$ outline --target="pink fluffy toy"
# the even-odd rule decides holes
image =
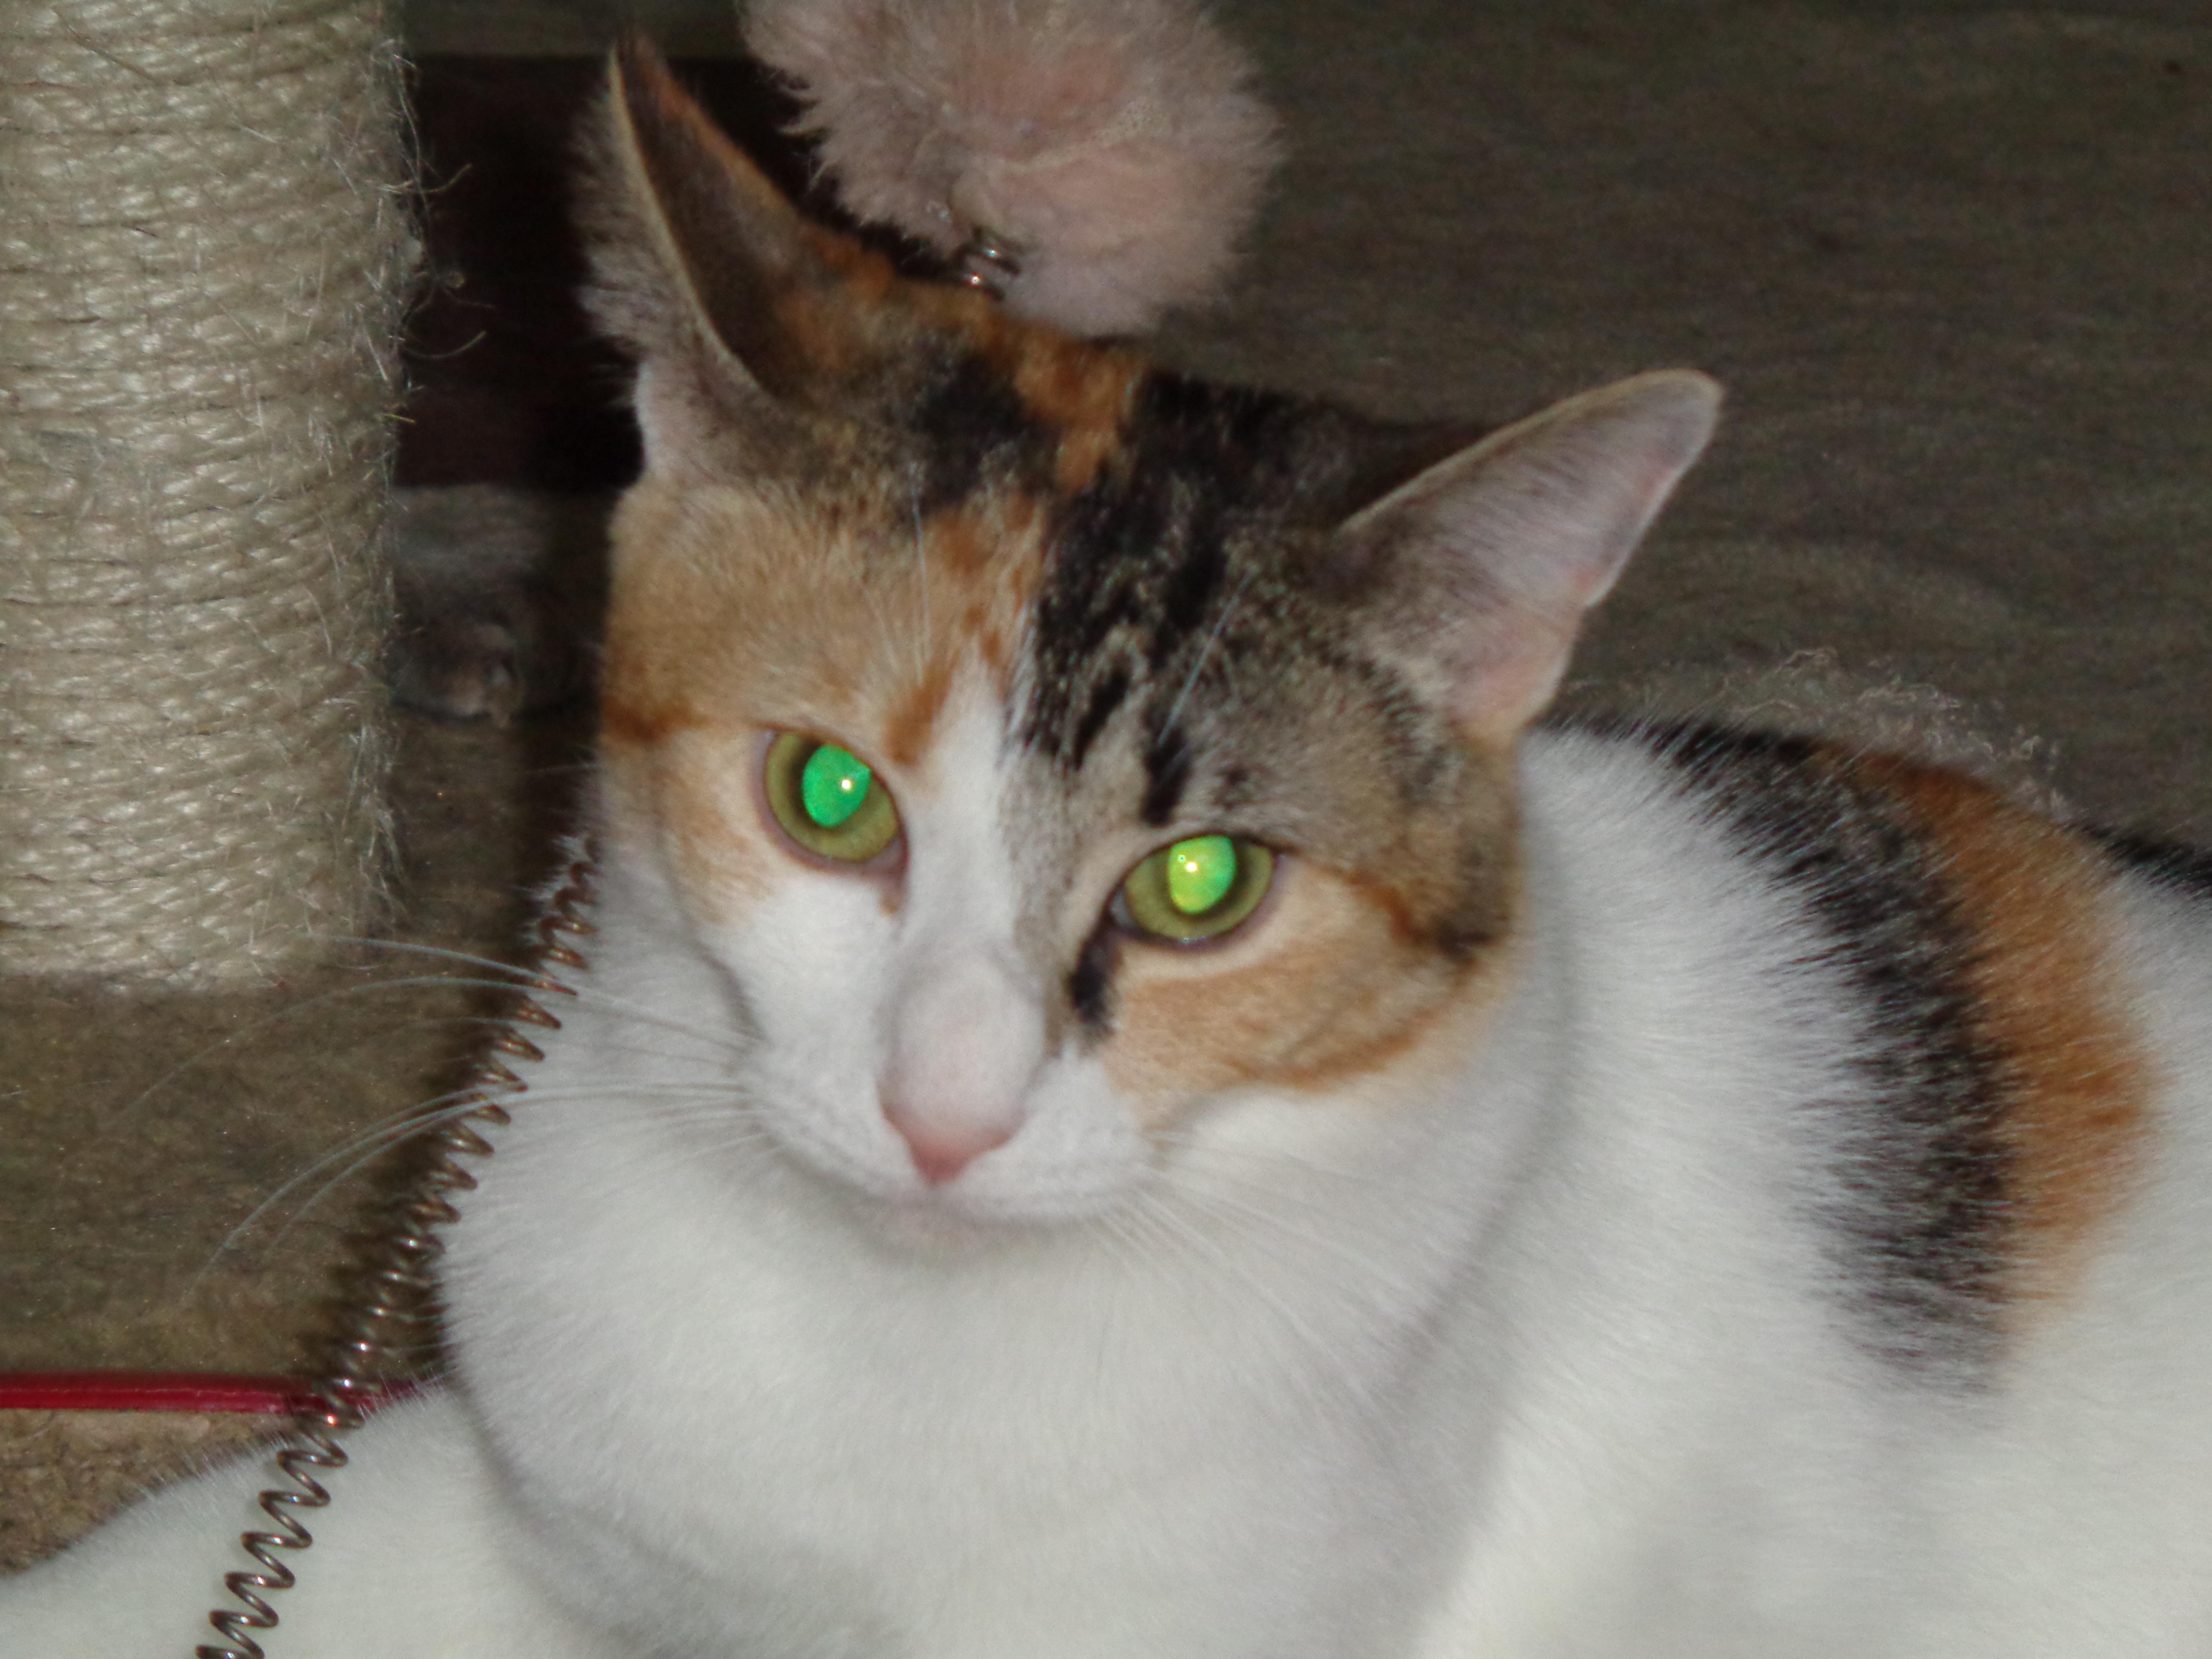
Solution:
[[[1276,156],[1275,120],[1252,91],[1250,62],[1189,0],[756,0],[744,22],[747,44],[763,62],[794,80],[807,111],[799,130],[819,137],[822,161],[853,213],[890,224],[957,261],[1017,312],[1089,337],[1143,331],[1168,308],[1213,297],[1229,270]]]

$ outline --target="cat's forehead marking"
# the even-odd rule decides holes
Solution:
[[[1053,528],[1032,637],[1033,695],[1024,716],[1024,740],[1068,770],[1079,769],[1109,722],[1135,702],[1154,707],[1145,745],[1156,821],[1171,812],[1189,763],[1186,736],[1176,728],[1183,678],[1227,662],[1253,633],[1237,628],[1237,609],[1265,611],[1281,581],[1268,563],[1270,521],[1288,504],[1265,428],[1292,413],[1290,399],[1208,386],[1156,373],[1139,389],[1121,458],[1066,501]],[[1202,643],[1211,665],[1192,655]]]
[[[1355,448],[1335,412],[1295,398],[1155,372],[1136,389],[1120,453],[1054,514],[1028,640],[1015,738],[1072,792],[1127,791],[1102,807],[1155,830],[1230,816],[1246,833],[1271,834],[1388,896],[1408,937],[1463,958],[1505,930],[1513,864],[1510,762],[1476,750],[1408,678],[1370,645],[1364,616],[1320,579]]]
[[[884,758],[902,767],[915,765],[928,744],[952,686],[960,659],[949,650],[939,653],[893,701],[881,730],[880,750]]]
[[[1121,451],[1124,426],[1148,371],[1139,361],[1118,352],[1102,351],[1049,336],[1036,336],[1026,340],[1013,362],[1013,382],[1018,395],[1035,417],[1059,434],[1052,471],[1052,484],[1062,495],[1073,496],[1089,485],[1108,461]]]
[[[898,611],[891,628],[915,643],[911,661],[883,705],[880,743],[884,757],[904,767],[915,764],[930,744],[951,691],[967,665],[977,665],[1001,705],[1009,698],[1018,638],[1036,587],[1043,510],[1034,499],[1018,490],[1007,489],[933,514],[913,530],[915,567],[905,580],[884,584]],[[897,566],[896,527],[871,578],[878,580]]]
[[[897,414],[921,437],[927,505],[933,507],[1010,480],[1063,497],[1079,493],[1119,451],[1137,393],[1151,372],[1143,360],[1124,351],[1077,341],[1021,321],[969,291],[915,287],[902,292],[926,331],[918,340],[915,360],[928,366],[919,390]]]

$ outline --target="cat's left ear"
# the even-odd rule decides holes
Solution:
[[[1702,374],[1681,370],[1650,373],[1563,402],[1433,466],[1350,519],[1339,532],[1337,556],[1352,583],[1380,599],[1390,630],[1401,640],[1417,640],[1445,668],[1460,726],[1480,741],[1507,744],[1549,703],[1562,676],[1584,611],[1607,594],[1663,503],[1711,438],[1722,396],[1718,385]]]
[[[900,377],[926,357],[933,324],[918,315],[888,262],[848,237],[807,222],[680,86],[657,51],[633,36],[611,58],[607,93],[587,131],[579,208],[593,270],[585,297],[601,326],[638,360],[635,400],[650,471],[695,477],[751,472],[799,458],[832,424],[870,422],[900,392]],[[960,306],[988,307],[981,295],[946,295],[939,306],[957,321]]]

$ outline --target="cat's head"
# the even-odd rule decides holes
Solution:
[[[729,974],[757,1036],[745,1086],[774,1138],[804,1166],[866,1193],[984,1218],[1050,1221],[1109,1204],[1211,1121],[1361,1100],[1375,1109],[1463,1050],[1510,971],[1517,901],[1515,745],[1555,689],[1583,610],[1603,593],[1711,428],[1717,392],[1692,374],[1656,374],[1576,399],[1438,460],[1437,440],[1305,399],[1205,384],[1010,317],[975,291],[909,283],[850,240],[805,222],[712,125],[649,52],[627,48],[615,67],[586,200],[601,321],[634,352],[647,469],[619,514],[604,688],[603,761],[610,843],[665,873],[701,946]]]

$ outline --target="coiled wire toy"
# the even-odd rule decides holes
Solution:
[[[564,940],[596,931],[584,915],[590,904],[596,852],[587,843],[540,911],[531,969],[516,983],[517,1000],[465,1085],[459,1111],[428,1139],[430,1156],[388,1237],[379,1243],[368,1264],[367,1292],[346,1316],[331,1372],[315,1388],[316,1407],[298,1419],[275,1460],[290,1485],[264,1490],[257,1499],[273,1529],[244,1533],[240,1541],[258,1568],[227,1573],[224,1588],[242,1608],[218,1607],[207,1615],[222,1642],[198,1646],[195,1659],[266,1659],[254,1636],[280,1623],[268,1597],[297,1582],[286,1557],[307,1549],[313,1540],[299,1512],[325,1509],[331,1497],[316,1474],[343,1469],[349,1461],[339,1439],[360,1425],[376,1388],[380,1364],[392,1352],[392,1331],[413,1320],[435,1290],[434,1269],[444,1249],[438,1231],[459,1218],[452,1199],[477,1185],[463,1160],[481,1160],[494,1150],[481,1131],[510,1122],[507,1104],[527,1091],[527,1085],[506,1060],[541,1061],[544,1054],[516,1027],[559,1030],[561,1022],[531,994],[574,996],[574,989],[550,975],[550,968],[584,971],[587,960]]]
[[[1015,243],[988,228],[977,226],[953,257],[957,283],[1003,300],[1006,285],[1021,275],[1023,250]]]

